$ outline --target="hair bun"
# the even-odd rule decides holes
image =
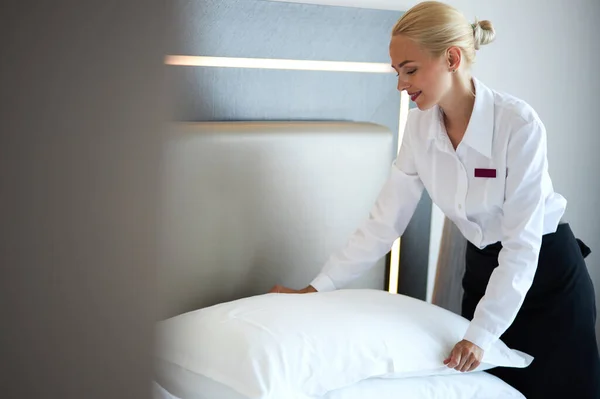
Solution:
[[[487,20],[479,21],[476,20],[472,25],[474,38],[475,49],[478,50],[482,46],[491,43],[495,38],[495,31],[493,27],[491,22]]]

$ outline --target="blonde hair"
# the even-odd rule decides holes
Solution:
[[[424,1],[411,8],[399,19],[392,31],[392,36],[401,35],[406,36],[429,51],[434,57],[442,56],[448,48],[455,46],[461,49],[463,55],[469,65],[475,61],[475,53],[480,47],[493,41],[495,37],[495,31],[490,21],[476,21],[472,24],[456,9],[444,3],[433,1]]]

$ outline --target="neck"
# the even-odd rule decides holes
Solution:
[[[458,72],[453,75],[452,89],[440,103],[439,105],[444,114],[444,120],[448,134],[453,143],[458,143],[463,137],[469,122],[473,110],[475,99],[474,94],[474,87],[470,74]]]

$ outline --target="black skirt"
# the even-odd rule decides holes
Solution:
[[[594,288],[584,260],[590,250],[580,241],[576,239],[568,224],[560,224],[556,232],[543,237],[537,270],[532,285],[514,321],[500,339],[510,347],[529,354],[535,358],[530,366],[524,369],[508,368],[498,368],[487,371],[505,381],[525,395],[527,399],[540,398],[557,398],[600,399],[600,359],[595,332],[596,312]],[[463,281],[464,294],[462,305],[462,316],[471,320],[477,305],[484,294],[491,274],[498,265],[498,254],[502,247],[500,243],[491,245],[481,250],[469,243],[466,255],[466,269]]]

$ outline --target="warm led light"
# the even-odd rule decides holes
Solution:
[[[393,244],[391,251],[390,263],[389,280],[389,287],[388,291],[391,293],[396,294],[398,293],[399,264],[400,256],[400,237]]]
[[[400,105],[399,128],[398,141],[398,145],[397,150],[399,152],[403,138],[409,111],[409,96],[406,91],[402,91],[401,94]]]
[[[389,64],[383,63],[349,62],[331,61],[294,60],[284,59],[244,58],[218,57],[170,55],[165,58],[165,64],[176,66],[192,66],[215,67],[269,69],[292,70],[332,71],[341,72],[385,73],[395,72]]]
[[[388,290],[390,293],[397,294],[398,292],[399,267],[400,259],[400,246],[401,240],[399,237],[394,243],[391,249],[389,280],[389,286]],[[397,151],[399,152],[404,133],[409,110],[409,97],[406,91],[402,91],[400,101],[399,129],[398,136],[398,146]]]

